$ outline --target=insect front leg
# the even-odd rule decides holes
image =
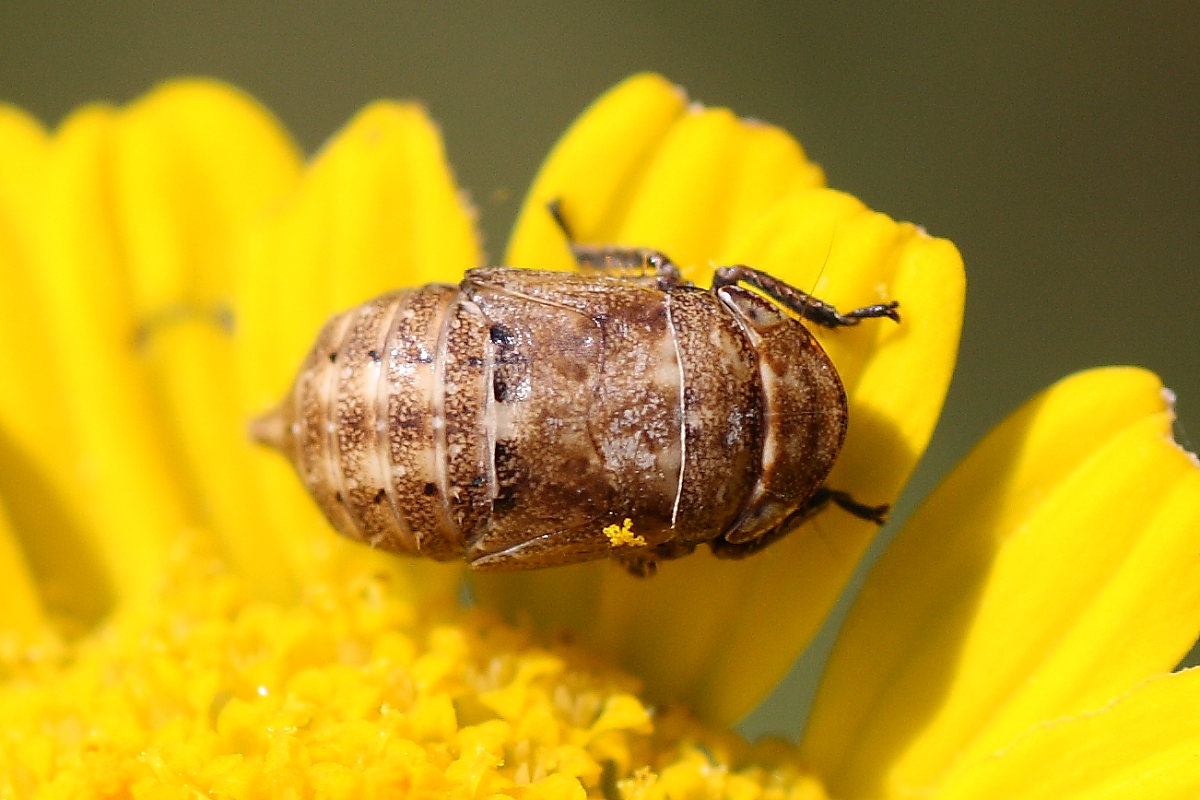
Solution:
[[[856,501],[847,492],[821,487],[798,509],[787,517],[777,526],[756,539],[744,542],[731,543],[719,538],[709,543],[715,557],[727,559],[740,559],[754,554],[781,539],[833,503],[856,517],[882,525],[886,522],[889,505],[870,506]]]
[[[548,203],[548,210],[567,241],[575,261],[581,269],[636,281],[651,280],[656,287],[663,290],[684,285],[679,269],[666,254],[652,248],[603,245],[579,244],[563,214],[559,199]]]
[[[743,283],[758,289],[785,307],[804,318],[829,328],[857,325],[861,319],[868,318],[887,317],[899,323],[898,302],[870,305],[842,313],[833,306],[762,271],[743,265],[719,267],[714,274],[713,289]]]

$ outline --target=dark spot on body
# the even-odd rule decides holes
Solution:
[[[433,357],[430,353],[423,351],[417,354],[416,363],[427,364],[432,363]]]
[[[516,448],[506,440],[496,440],[493,452],[493,462],[498,473],[502,471],[511,471],[513,462]]]
[[[476,488],[483,486],[486,482],[486,477],[483,475],[476,475],[471,481],[471,486]]]
[[[373,504],[381,504],[386,496],[386,491],[380,488],[373,498]]]
[[[376,350],[372,349],[373,350],[368,351],[368,356],[372,361],[377,363],[381,361],[381,357]]]
[[[470,356],[472,357],[468,357],[468,365],[472,367],[478,367],[483,365],[483,359],[475,356]]]
[[[329,360],[331,363],[335,363],[337,359],[337,353],[335,352],[331,352],[328,356]]]
[[[512,348],[516,346],[517,342],[516,338],[512,331],[500,325],[492,325],[489,330],[489,338],[495,344],[508,348]]]
[[[335,491],[335,501],[341,504],[344,500],[342,493],[339,491]]]
[[[508,387],[507,383],[501,375],[498,373],[493,375],[493,393],[494,397],[497,402],[507,402],[508,394]]]
[[[513,444],[503,441],[496,441],[493,453],[493,462],[497,485],[497,494],[493,501],[493,511],[507,511],[515,505],[519,486],[523,483],[521,465],[516,453],[517,448]]]
[[[423,494],[427,496],[431,496],[437,493],[437,488],[435,484],[430,482],[425,484],[423,488]]]

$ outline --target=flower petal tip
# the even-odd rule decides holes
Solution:
[[[249,94],[237,87],[216,78],[205,76],[183,76],[166,79],[156,84],[143,96],[139,100],[179,94],[185,95],[192,94],[211,94],[235,97],[249,101],[257,105],[257,101]]]
[[[1174,424],[1177,418],[1175,409],[1178,397],[1175,391],[1165,385],[1160,388],[1160,396],[1164,404],[1170,422]],[[1194,467],[1200,468],[1200,455],[1189,449],[1172,434],[1168,432],[1168,439],[1171,444],[1183,453]]]

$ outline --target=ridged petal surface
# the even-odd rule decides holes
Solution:
[[[1200,633],[1200,468],[1172,441],[1169,399],[1154,375],[1136,369],[1112,368],[1073,375],[1028,403],[986,438],[915,514],[869,577],[846,622],[827,669],[803,743],[804,754],[828,776],[833,793],[842,797],[906,797],[935,791],[947,774],[1004,749],[1034,725],[1099,709],[1146,678],[1172,670]]]

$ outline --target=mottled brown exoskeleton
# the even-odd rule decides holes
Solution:
[[[284,453],[337,531],[375,547],[438,559],[465,559],[475,570],[534,569],[613,556],[636,575],[652,574],[658,561],[686,555],[705,542],[718,557],[740,558],[778,540],[831,502],[858,516],[881,522],[888,507],[868,507],[823,484],[843,444],[848,406],[837,370],[797,316],[828,327],[852,325],[872,316],[899,319],[894,302],[845,312],[746,265],[721,267],[707,290],[684,283],[669,258],[654,250],[575,245],[556,207],[551,207],[582,269],[578,274],[495,267],[471,269],[458,286],[435,284],[392,292],[333,317],[324,327],[283,404],[254,425],[254,436]],[[628,518],[633,534],[622,538],[613,533]]]

